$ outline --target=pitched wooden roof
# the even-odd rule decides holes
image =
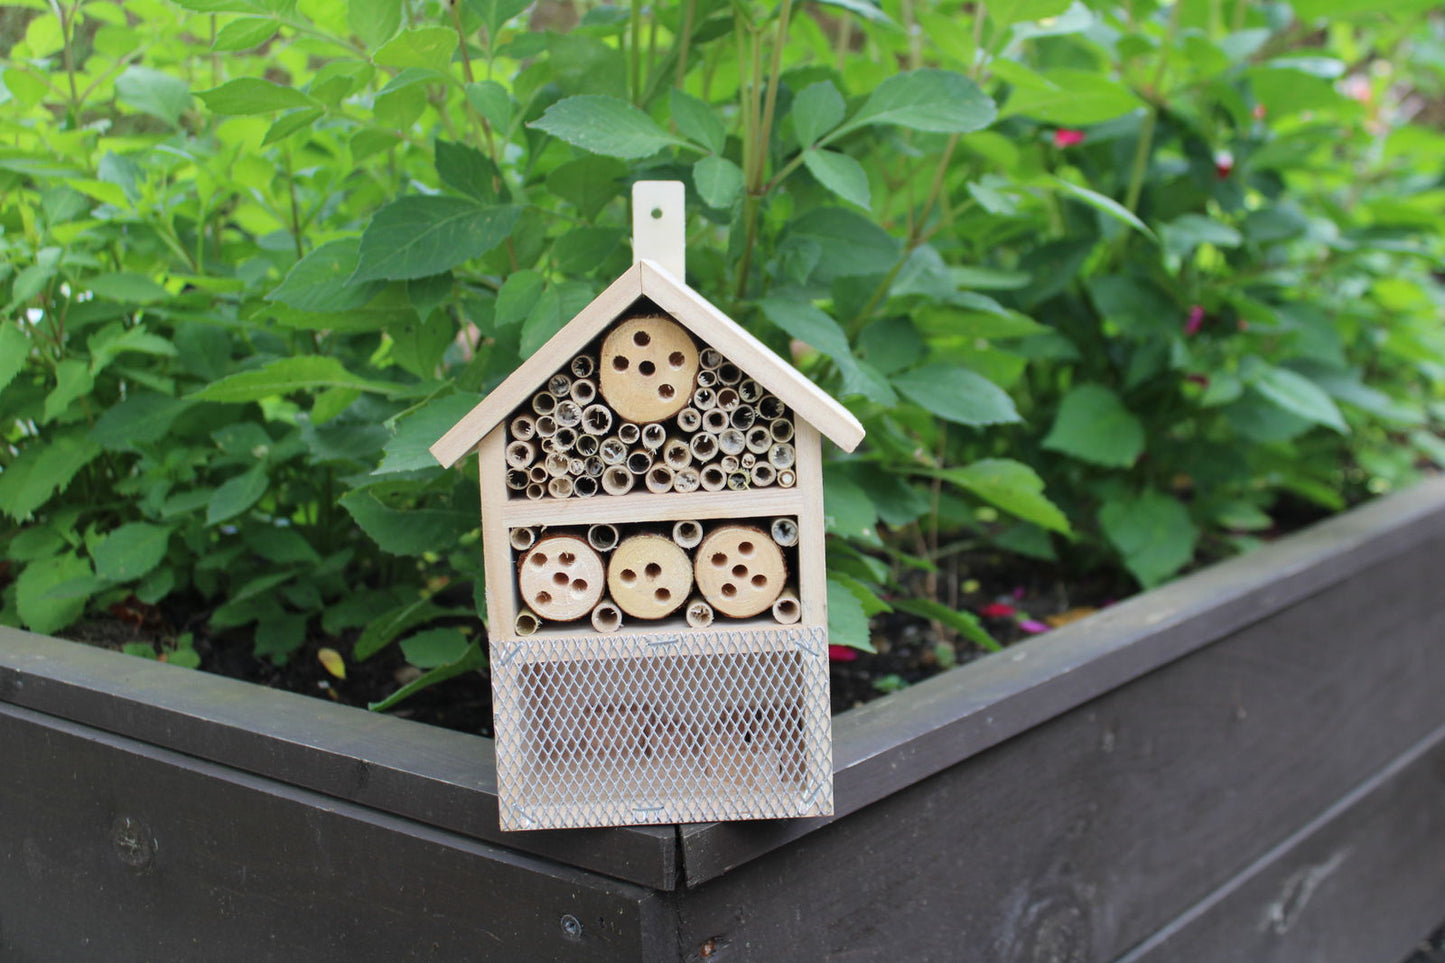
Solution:
[[[699,338],[726,357],[846,452],[854,450],[864,435],[864,428],[846,408],[820,389],[769,348],[654,260],[640,260],[608,287],[429,448],[439,463],[449,468],[476,448],[483,438],[554,373],[642,297],[648,298]]]

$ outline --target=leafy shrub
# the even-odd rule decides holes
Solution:
[[[1445,25],[1423,2],[1376,8],[1350,0],[1202,4],[830,0],[815,4],[690,1],[659,7],[435,0],[151,0],[32,3],[7,9],[0,167],[3,325],[0,329],[0,509],[19,526],[0,537],[9,577],[0,619],[47,633],[128,598],[206,611],[208,631],[250,630],[258,654],[281,662],[310,638],[360,633],[349,655],[360,661],[397,639],[426,682],[482,665],[481,641],[465,627],[482,611],[475,475],[438,469],[425,447],[628,265],[626,185],[635,178],[680,178],[689,184],[689,281],[851,406],[870,431],[864,451],[827,466],[834,641],[867,646],[867,618],[894,604],[989,645],[974,616],[899,590],[961,535],[1033,556],[1119,562],[1146,587],[1173,575],[1197,556],[1247,547],[1287,496],[1328,507],[1408,481],[1421,457],[1445,464],[1437,427],[1445,345],[1440,330],[1441,135],[1410,114],[1440,111]]]

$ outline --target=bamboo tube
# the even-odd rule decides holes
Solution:
[[[741,372],[736,366],[729,362],[722,362],[718,368],[718,378],[720,383],[726,385],[737,385],[741,379]]]
[[[792,547],[798,543],[799,535],[797,523],[794,519],[786,517],[780,517],[772,520],[770,527],[770,535],[777,544],[783,547]]]
[[[737,455],[746,449],[746,438],[742,431],[732,428],[728,428],[719,433],[718,439],[719,450],[728,455]]]
[[[688,625],[694,628],[706,628],[713,623],[715,616],[713,608],[705,601],[695,595],[686,608],[685,615]]]
[[[720,491],[726,487],[726,474],[718,464],[708,464],[701,469],[699,479],[701,488],[706,491]]]
[[[653,464],[651,453],[638,448],[628,455],[626,462],[627,469],[636,475],[644,475]]]
[[[582,409],[577,402],[568,399],[559,402],[554,413],[554,416],[559,427],[574,428],[581,424],[582,416]]]
[[[767,454],[773,443],[769,429],[761,424],[750,429],[746,433],[746,446],[748,450],[756,454]]]
[[[532,398],[531,405],[534,412],[538,415],[549,415],[555,410],[557,398],[549,392],[544,391],[538,393]]]
[[[511,420],[510,428],[513,439],[521,441],[531,440],[535,433],[535,417],[524,413],[518,415]]]
[[[776,479],[776,470],[769,464],[764,462],[753,465],[750,471],[750,479],[753,487],[770,487]]]
[[[606,435],[612,426],[613,420],[612,412],[605,405],[593,404],[583,410],[582,427],[584,431],[600,436]]]
[[[771,446],[768,451],[768,461],[778,470],[790,469],[794,466],[796,459],[796,452],[793,445],[785,443],[779,443]]]
[[[672,530],[672,538],[675,544],[684,549],[692,549],[700,543],[703,537],[703,529],[699,522],[691,520],[684,520],[675,523]]]
[[[795,432],[793,423],[790,419],[780,418],[772,420],[769,424],[770,435],[775,442],[784,443],[792,441]]]
[[[716,393],[712,388],[702,387],[694,391],[692,398],[692,406],[701,411],[705,412],[715,407],[717,403],[717,398]]]
[[[530,442],[522,441],[515,441],[508,444],[505,450],[505,462],[514,469],[526,469],[535,461],[538,447]]]
[[[716,435],[729,428],[729,417],[726,412],[715,408],[702,412],[702,422],[704,430]]]
[[[692,407],[686,407],[678,413],[677,420],[678,427],[683,431],[687,433],[692,433],[697,431],[701,425],[701,415],[699,411]]]
[[[597,478],[584,474],[573,481],[573,491],[576,496],[584,498],[592,497],[596,495],[599,489],[599,484]]]
[[[721,614],[735,618],[747,618],[768,610],[786,586],[787,569],[781,549],[762,531],[749,525],[724,525],[712,530],[698,547],[694,555],[694,575],[700,595]]]
[[[582,434],[577,437],[574,447],[578,454],[585,457],[597,454],[601,440],[596,435],[590,434]]]
[[[553,497],[560,498],[565,498],[570,497],[573,493],[574,486],[571,478],[564,476],[552,478],[548,483],[548,491]]]
[[[601,459],[595,455],[587,457],[584,461],[584,472],[587,477],[598,478],[602,473],[605,466]]]
[[[712,369],[701,369],[698,374],[696,380],[698,386],[704,388],[711,388],[717,385],[717,378],[716,371]]]
[[[589,378],[593,373],[595,369],[595,363],[593,357],[587,354],[580,354],[573,358],[569,367],[574,377],[581,379]]]
[[[601,557],[583,538],[573,535],[552,535],[539,540],[521,560],[518,566],[517,584],[520,597],[525,606],[542,618],[559,621],[568,621],[586,616],[602,597],[605,579],[605,566]]]
[[[641,429],[636,423],[626,422],[618,426],[617,433],[617,437],[626,445],[634,445],[640,440],[641,434]]]
[[[602,488],[607,494],[614,495],[624,494],[631,490],[636,476],[626,468],[620,465],[614,465],[604,470],[601,478]]]
[[[744,378],[738,385],[739,396],[744,404],[753,405],[762,397],[764,391],[757,381],[750,378]]]
[[[602,633],[610,633],[618,631],[622,626],[621,611],[612,603],[608,601],[603,601],[593,608],[591,615],[591,622],[595,630]]]
[[[584,459],[575,456],[568,459],[568,473],[573,476],[581,476],[585,474],[585,463]]]
[[[511,469],[506,474],[506,484],[508,489],[514,491],[524,491],[529,481],[529,477],[526,471],[519,469]]]
[[[704,432],[696,434],[690,439],[689,446],[692,455],[697,461],[705,463],[715,457],[718,452],[717,438],[713,434]]]
[[[728,489],[734,491],[745,491],[749,488],[750,482],[749,475],[741,470],[728,475],[727,482]]]
[[[786,406],[774,395],[765,395],[756,402],[759,416],[765,420],[770,421],[784,417],[787,412]]]
[[[553,437],[553,452],[562,453],[569,451],[574,447],[577,437],[577,433],[572,427],[559,427]]]
[[[725,387],[718,390],[716,396],[717,407],[729,412],[738,407],[740,403],[740,399],[735,388],[729,387]]]
[[[687,466],[692,461],[692,453],[688,442],[678,439],[672,439],[667,442],[662,451],[663,461],[674,470],[678,470]]]
[[[531,482],[525,490],[525,496],[530,500],[539,500],[546,496],[546,488],[543,484],[536,482]]]
[[[720,466],[725,473],[730,474],[739,470],[740,466],[740,460],[738,456],[734,455],[724,455],[719,461]]]
[[[554,478],[566,476],[569,472],[570,461],[566,456],[555,452],[546,456],[544,466],[549,476]]]
[[[514,628],[516,636],[529,636],[537,632],[540,627],[540,620],[532,611],[524,610],[517,615],[514,622]]]
[[[666,430],[661,423],[650,423],[643,427],[641,433],[641,441],[645,448],[655,451],[661,448],[667,440]]]
[[[718,351],[710,347],[704,347],[699,354],[699,361],[702,368],[707,369],[716,369],[723,361],[722,357]]]
[[[757,455],[749,451],[742,454],[739,458],[739,467],[746,470],[750,470],[757,462]]]
[[[731,410],[730,421],[731,427],[746,431],[753,425],[756,419],[756,409],[750,406],[741,404]]]
[[[531,548],[536,541],[536,530],[528,527],[512,528],[509,533],[509,543],[514,550],[524,552]]]
[[[684,551],[667,538],[652,534],[640,534],[624,539],[612,553],[607,566],[607,586],[611,599],[627,614],[644,619],[659,619],[671,614],[684,604],[692,591],[694,574],[692,562]]]
[[[674,474],[671,468],[662,464],[655,464],[646,472],[645,483],[649,491],[657,494],[661,494],[672,490]]]
[[[605,553],[615,548],[619,540],[618,530],[614,525],[602,523],[589,526],[587,533],[587,540],[590,546],[599,552]]]
[[[580,406],[588,406],[595,401],[597,391],[595,382],[584,378],[573,382],[570,392],[570,396],[573,402]]]
[[[697,468],[689,466],[681,469],[675,473],[673,486],[675,491],[683,494],[698,490],[700,483],[700,475]]]
[[[561,373],[557,373],[550,378],[547,384],[548,391],[557,398],[565,398],[569,396],[572,382],[572,380],[568,375]]]
[[[784,469],[779,471],[777,481],[779,486],[787,488],[793,487],[796,483],[796,473],[790,469]]]
[[[627,448],[620,439],[613,437],[607,437],[602,440],[599,446],[598,455],[604,464],[611,465],[619,464],[625,461],[628,453]]]
[[[557,423],[554,417],[550,414],[539,417],[536,421],[535,426],[537,435],[544,438],[549,438],[556,434],[557,428]]]
[[[535,464],[528,469],[528,477],[531,482],[544,484],[550,476],[543,464]]]
[[[781,624],[793,624],[799,621],[801,617],[801,608],[798,598],[795,593],[790,590],[784,590],[774,602],[771,608],[774,619]]]

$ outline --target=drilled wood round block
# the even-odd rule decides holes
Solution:
[[[601,556],[582,539],[567,535],[558,535],[542,539],[523,557],[519,567],[518,583],[523,604],[543,618],[555,621],[567,621],[587,615],[602,597],[605,577]]]
[[[691,401],[698,364],[698,353],[692,339],[682,327],[665,317],[649,316],[624,321],[609,333],[603,342],[600,359],[600,392],[620,417],[639,423],[657,422],[676,414]]]
[[[686,553],[669,538],[651,534],[639,534],[623,540],[613,552],[607,571],[608,589],[614,602],[627,614],[643,619],[660,619],[674,612],[687,600],[693,585],[693,567]]]
[[[786,566],[780,549],[768,534],[752,526],[723,526],[708,534],[696,551],[695,576],[699,593],[721,614],[737,618],[751,617],[769,609],[785,586]]]

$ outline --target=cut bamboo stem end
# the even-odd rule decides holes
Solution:
[[[791,547],[797,544],[799,539],[799,531],[795,519],[784,517],[780,517],[772,520],[770,527],[770,535],[777,544],[783,547]]]
[[[531,406],[534,412],[538,415],[546,415],[550,414],[555,410],[557,402],[556,396],[546,391],[536,393],[532,399]]]
[[[578,454],[584,457],[591,456],[597,454],[600,446],[600,440],[596,435],[590,434],[584,434],[577,437],[574,447]]]
[[[516,491],[524,491],[529,481],[529,477],[527,472],[520,469],[511,469],[506,474],[506,484],[509,490]]]
[[[715,349],[708,347],[701,350],[699,354],[699,361],[701,366],[705,369],[717,369],[723,360],[721,354]]]
[[[588,406],[595,401],[597,390],[595,383],[589,379],[583,378],[573,382],[570,391],[570,399],[580,406]]]
[[[589,475],[584,475],[573,480],[573,492],[577,497],[588,498],[595,496],[598,492],[599,488],[599,484],[597,478]]]
[[[757,401],[757,408],[759,416],[768,421],[776,420],[785,417],[787,413],[786,407],[780,399],[773,395],[765,395]]]
[[[793,624],[799,621],[801,617],[801,606],[796,594],[790,590],[785,590],[773,604],[771,608],[774,619],[781,624]]]
[[[719,449],[726,455],[739,455],[747,448],[746,438],[742,431],[732,428],[727,428],[718,435]]]
[[[730,412],[739,407],[740,403],[740,399],[738,393],[735,388],[729,387],[719,388],[716,398],[717,402],[717,407],[725,411]]]
[[[512,529],[509,534],[509,541],[512,548],[517,551],[523,552],[531,548],[536,541],[537,535],[535,529],[526,527]]]
[[[523,611],[518,614],[514,621],[514,628],[516,636],[530,636],[539,630],[541,623],[540,619],[533,613],[529,611]]]
[[[678,427],[683,431],[690,434],[697,431],[701,426],[701,413],[693,407],[687,407],[678,412],[677,421]]]
[[[677,521],[673,526],[672,535],[673,541],[680,547],[684,549],[691,549],[695,547],[701,542],[703,535],[703,529],[699,522],[691,520]]]
[[[641,434],[641,440],[644,447],[654,451],[663,447],[667,440],[666,429],[660,423],[652,423],[643,427]]]
[[[727,385],[737,385],[741,379],[741,373],[737,366],[729,362],[724,361],[719,364],[717,371],[720,383]]]
[[[661,494],[673,490],[674,473],[671,468],[661,464],[652,466],[645,476],[645,483],[648,490],[656,494]]]
[[[707,602],[699,598],[694,597],[687,605],[685,616],[688,625],[694,628],[706,628],[712,624],[715,618],[714,610]]]
[[[575,446],[577,435],[576,431],[569,427],[559,427],[552,438],[552,451],[562,453],[569,451]]]
[[[633,487],[636,475],[621,465],[614,465],[604,470],[601,480],[603,490],[610,495],[620,495],[629,492]]]
[[[711,464],[704,467],[700,473],[700,486],[703,490],[713,492],[720,491],[726,487],[727,475],[719,465]]]
[[[594,361],[591,355],[583,354],[574,357],[569,366],[574,377],[581,379],[589,378],[593,373],[595,369]]]
[[[769,487],[775,482],[776,473],[772,466],[766,463],[754,464],[750,471],[750,482],[755,487]]]
[[[572,380],[567,374],[557,373],[550,378],[547,385],[547,390],[553,395],[558,398],[565,398],[570,395]]]
[[[591,615],[591,624],[596,631],[604,633],[612,633],[618,631],[622,626],[622,615],[620,610],[610,602],[604,601],[593,608]]]
[[[608,552],[615,548],[619,540],[618,529],[612,524],[597,524],[589,527],[587,533],[587,540],[590,546],[599,552]]]
[[[767,454],[773,442],[769,429],[764,426],[755,426],[747,431],[745,436],[747,449],[756,454]]]
[[[528,469],[528,478],[532,482],[544,485],[550,476],[544,466],[540,464],[535,464]]]
[[[706,432],[693,435],[689,443],[689,447],[692,455],[697,461],[704,463],[713,459],[718,453],[717,439],[715,435]]]
[[[680,493],[688,493],[697,490],[700,486],[700,472],[694,467],[688,466],[675,473],[673,485],[674,490]]]
[[[535,424],[536,434],[543,438],[551,438],[557,431],[557,423],[552,414],[541,415],[537,420]]]
[[[636,475],[642,475],[646,473],[653,463],[651,454],[645,450],[639,449],[629,454],[626,464],[627,469]]]
[[[736,455],[725,455],[719,461],[720,466],[726,474],[731,474],[739,470],[741,466],[739,457]]]
[[[787,488],[795,487],[796,481],[796,474],[791,469],[778,471],[777,483],[780,487]]]
[[[772,419],[769,425],[770,434],[774,442],[791,442],[795,433],[793,422],[787,418]]]
[[[535,435],[535,418],[524,413],[513,418],[510,423],[510,429],[513,439],[520,441],[528,441]]]
[[[543,484],[536,482],[531,482],[525,490],[525,496],[530,500],[539,500],[546,496],[546,489]]]
[[[794,465],[796,460],[796,451],[792,444],[784,443],[778,443],[771,446],[768,450],[768,461],[775,468],[779,470],[791,469]]]
[[[547,490],[552,496],[558,498],[564,498],[572,496],[574,485],[572,479],[566,476],[552,478],[548,483]]]
[[[692,460],[692,452],[688,443],[680,439],[672,439],[667,442],[663,449],[663,460],[671,469],[678,470],[688,466]]]
[[[620,425],[617,430],[617,436],[621,442],[629,446],[637,444],[641,436],[641,427],[634,423],[627,422]]]
[[[753,405],[763,396],[764,392],[761,386],[754,380],[750,378],[746,378],[741,381],[738,386],[738,390],[739,396],[744,403],[749,405]]]
[[[712,434],[716,435],[727,429],[730,423],[727,413],[714,408],[702,412],[702,426],[704,430]]]
[[[626,460],[628,452],[627,448],[619,438],[610,437],[602,440],[598,450],[598,454],[602,462],[607,465],[617,465],[622,463]]]

